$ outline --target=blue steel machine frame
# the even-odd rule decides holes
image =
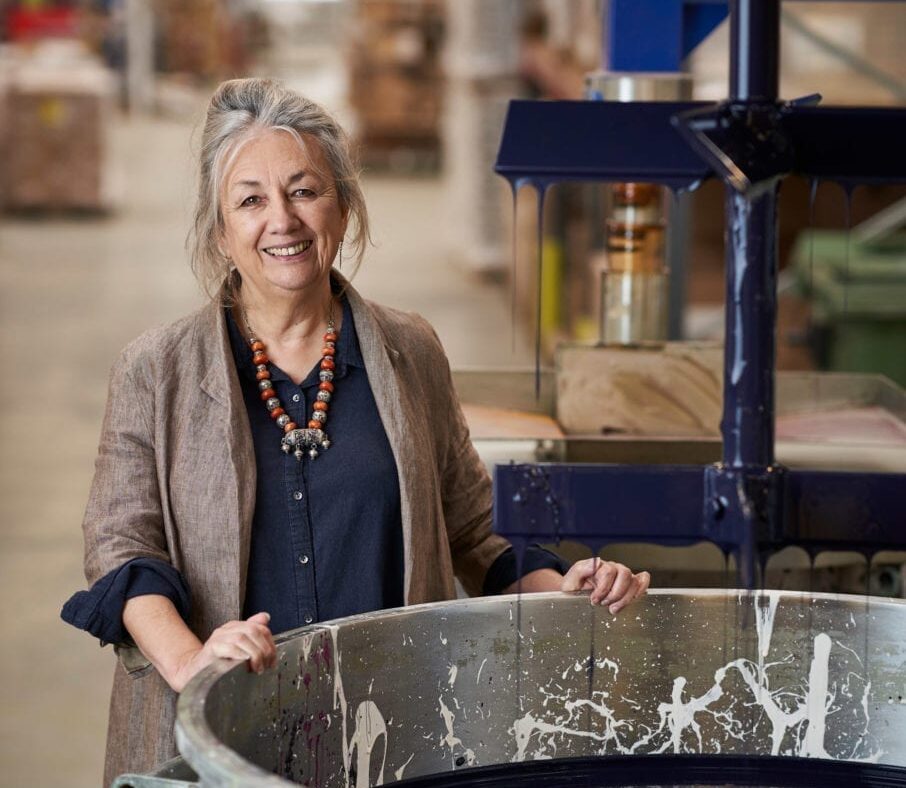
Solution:
[[[736,555],[741,584],[754,588],[758,558],[793,544],[813,554],[825,550],[847,550],[870,556],[881,549],[906,549],[906,475],[792,470],[777,464],[774,451],[777,240],[777,193],[780,181],[788,174],[839,182],[847,191],[859,184],[906,183],[906,113],[903,109],[818,107],[819,95],[787,103],[778,100],[780,0],[730,0],[730,98],[718,104],[690,102],[514,101],[510,103],[495,170],[514,185],[532,184],[541,191],[555,181],[655,182],[676,189],[691,189],[710,176],[726,182],[726,302],[721,463],[705,466],[628,466],[585,464],[511,464],[495,468],[494,528],[520,548],[530,541],[576,540],[597,549],[612,542],[644,542],[681,546],[707,540]],[[684,56],[726,15],[728,4],[685,0],[612,0],[609,24],[610,64],[615,70],[675,70]],[[656,44],[642,49],[642,40]]]

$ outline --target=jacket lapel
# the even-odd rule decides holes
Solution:
[[[226,529],[225,537],[236,552],[238,586],[236,590],[236,619],[241,613],[245,594],[249,556],[251,528],[254,512],[256,492],[256,467],[250,426],[234,363],[223,308],[219,299],[206,308],[199,334],[200,351],[203,355],[200,389],[213,401],[208,410],[212,420],[219,422],[220,427],[199,431],[201,439],[211,441],[210,450],[205,456],[222,458],[230,466],[222,469],[231,489],[222,501],[213,502],[217,514],[212,514],[213,521]],[[225,446],[219,443],[220,437],[225,437]]]
[[[425,517],[427,513],[419,511],[419,504],[425,502],[424,476],[421,470],[425,464],[424,450],[421,446],[422,435],[416,430],[410,417],[411,405],[407,388],[401,385],[397,367],[400,357],[400,351],[389,344],[386,335],[369,306],[352,287],[347,285],[345,292],[351,308],[366,370],[379,414],[393,452],[397,467],[400,484],[401,510],[404,544],[404,598],[408,604],[412,574],[412,523]]]

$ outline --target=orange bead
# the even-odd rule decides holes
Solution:
[[[324,347],[321,352],[323,357],[333,357],[335,354],[335,349],[328,347]]]
[[[278,407],[271,411],[270,410],[270,415],[274,420],[285,413],[284,409],[282,407]]]
[[[333,359],[329,358],[325,358],[321,361],[320,368],[323,369],[328,370],[332,370],[336,367]]]
[[[329,332],[324,335],[324,342],[337,342],[337,334],[334,332]]]
[[[263,401],[265,401],[271,398],[276,397],[276,392],[272,388],[268,388],[261,392],[260,396]]]
[[[321,422],[320,422],[316,420],[312,420],[308,422],[308,428],[311,429],[321,429]]]
[[[261,365],[269,363],[269,358],[266,353],[262,351],[254,352],[253,359],[253,363],[256,365]]]
[[[285,425],[284,429],[285,433],[289,433],[293,430],[297,429],[297,424],[294,422],[290,421]]]
[[[313,404],[313,409],[316,411],[321,411],[326,412],[328,409],[328,403],[320,401],[315,401]]]
[[[256,372],[256,378],[258,381],[270,379],[270,373],[267,369],[263,371]]]
[[[321,381],[319,384],[319,390],[334,392],[334,387],[331,381]]]
[[[251,350],[254,352],[265,351],[266,347],[261,341],[256,341],[251,344]]]

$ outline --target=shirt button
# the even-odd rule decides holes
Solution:
[[[297,403],[301,400],[300,394],[297,393],[292,396],[292,401],[296,403]]]
[[[303,498],[303,494],[302,492],[297,490],[292,493],[292,497],[296,500],[298,501],[302,499]]]
[[[309,563],[309,556],[305,554],[304,554],[300,556],[299,560],[301,564],[305,565]]]
[[[311,624],[313,621],[313,617],[309,614],[304,615],[304,620],[306,624]]]

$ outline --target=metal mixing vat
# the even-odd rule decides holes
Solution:
[[[786,758],[791,767],[813,758],[815,775],[826,765],[858,769],[857,763],[906,767],[906,603],[887,599],[771,591],[656,591],[616,618],[588,604],[587,597],[553,594],[486,598],[420,606],[353,617],[296,631],[279,640],[279,667],[258,677],[235,663],[222,662],[201,673],[180,697],[177,732],[180,750],[207,786],[276,786],[290,783],[361,788],[431,775],[454,775],[461,786],[492,764],[504,764],[516,774],[520,762],[558,759],[547,764],[522,765],[558,774],[591,755],[650,762],[694,754],[734,758],[772,755]]]

